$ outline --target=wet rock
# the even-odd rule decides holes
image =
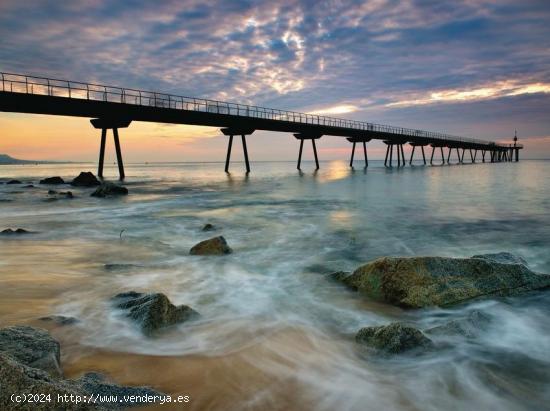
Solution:
[[[39,184],[48,184],[52,185],[65,184],[65,182],[61,177],[57,176],[53,177],[50,177],[40,180]]]
[[[91,195],[91,196],[95,197],[99,197],[103,198],[109,196],[124,195],[128,195],[128,189],[125,187],[109,182],[105,182],[99,186]]]
[[[231,253],[232,249],[228,245],[226,241],[223,236],[218,236],[198,243],[190,249],[190,254],[195,255],[222,255]]]
[[[24,229],[20,228],[18,228],[14,230],[10,228],[6,228],[8,229],[4,229],[1,233],[3,235],[14,235],[29,234],[30,232]]]
[[[61,192],[59,192],[55,190],[49,190],[47,195],[54,196],[56,197],[51,197],[46,200],[49,201],[55,200],[58,198],[66,198],[71,199],[75,197],[71,191]]]
[[[480,256],[473,258],[419,257],[388,257],[380,258],[360,267],[349,276],[342,279],[343,283],[374,299],[407,308],[417,308],[429,306],[449,306],[480,297],[517,295],[529,291],[550,287],[550,275],[534,273],[523,264],[496,261],[495,257]],[[505,261],[511,261],[508,256]]]
[[[491,324],[491,317],[479,310],[473,310],[464,318],[453,320],[439,326],[433,327],[425,331],[426,334],[431,335],[459,335],[468,338],[473,338],[477,336]]]
[[[202,231],[207,232],[207,231],[211,231],[215,230],[215,226],[212,224],[208,223],[203,226]]]
[[[116,295],[113,300],[117,308],[126,310],[126,315],[137,323],[145,335],[152,335],[156,331],[162,328],[180,323],[197,317],[198,313],[188,306],[184,305],[175,306],[170,301],[167,296],[161,293],[154,293],[148,294],[131,291]]]
[[[137,402],[120,402],[114,403],[100,402],[88,404],[83,400],[84,396],[96,395],[103,396],[163,396],[165,395],[147,387],[127,387],[117,385],[107,380],[103,375],[96,373],[88,373],[76,380],[67,380],[61,379],[60,374],[54,375],[44,370],[41,363],[33,362],[34,357],[29,357],[25,354],[29,352],[42,352],[45,342],[56,345],[59,357],[59,344],[45,330],[35,329],[31,327],[15,326],[0,330],[0,336],[8,335],[9,349],[5,350],[0,347],[0,410],[44,411],[49,410],[97,410],[118,409],[124,407],[136,406]],[[19,403],[13,402],[10,398],[12,394],[31,394],[49,395],[51,399],[45,402]],[[73,400],[58,401],[60,397],[80,396],[81,401],[77,403]],[[6,339],[0,337],[0,343]]]
[[[74,317],[69,316],[57,315],[50,315],[52,316],[47,316],[39,318],[39,320],[46,322],[50,322],[55,324],[58,325],[70,325],[74,324],[78,322],[78,319]]]
[[[73,186],[81,186],[85,187],[98,186],[101,184],[99,180],[95,177],[93,173],[89,172],[81,172],[70,184]]]
[[[49,189],[51,190],[48,190],[48,195],[54,195],[58,193],[57,191],[53,190]]]
[[[129,270],[135,268],[139,268],[143,266],[141,266],[136,264],[126,263],[107,263],[109,264],[104,264],[104,269],[108,271],[120,271]]]
[[[11,180],[5,183],[10,185],[17,184],[21,184],[23,183],[19,180],[14,180],[16,179],[12,180]]]
[[[32,184],[27,184],[29,185],[26,185],[22,188],[34,188],[36,187]]]
[[[471,258],[478,258],[499,263],[506,264],[521,264],[527,266],[527,262],[522,258],[513,254],[506,252],[501,252],[497,253],[487,254],[476,255]]]
[[[419,330],[413,327],[408,326],[401,323],[394,323],[384,326],[379,326],[367,327],[360,329],[355,338],[358,343],[362,344],[374,349],[390,354],[398,354],[413,350],[418,351],[423,351],[433,347],[432,341],[428,338]]]
[[[21,363],[30,367],[37,368],[46,372],[54,377],[62,377],[60,362],[60,347],[58,342],[52,338],[48,332],[42,329],[28,326],[14,326],[0,329],[0,352],[8,354]]]

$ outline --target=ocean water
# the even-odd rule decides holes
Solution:
[[[71,378],[91,369],[105,372],[117,382],[148,385],[168,393],[191,395],[186,409],[445,410],[550,410],[550,293],[544,292],[506,299],[489,299],[447,309],[403,310],[369,300],[328,279],[327,274],[338,270],[350,271],[377,257],[432,255],[463,257],[506,250],[524,258],[533,270],[550,274],[550,161],[523,161],[512,163],[388,168],[373,160],[370,167],[351,170],[344,161],[322,162],[320,171],[314,172],[312,163],[304,163],[301,174],[292,162],[252,163],[252,172],[246,177],[243,164],[232,163],[232,174],[225,175],[222,163],[129,164],[126,169],[129,196],[103,199],[90,197],[91,188],[39,186],[39,178],[58,175],[69,180],[84,170],[96,171],[94,164],[0,166],[0,181],[18,178],[24,185],[0,185],[0,229],[22,227],[34,234],[0,237],[0,325],[27,323],[47,327],[61,343],[65,374]],[[355,344],[354,335],[361,327],[405,320],[423,330],[480,310],[493,319],[476,337],[434,336],[448,347],[424,356],[381,358],[366,352]],[[130,290],[166,293],[174,304],[188,304],[202,314],[198,321],[171,328],[153,339],[145,337],[111,305],[108,299],[116,293]],[[223,234],[235,253],[220,257],[189,256],[189,250],[197,241]],[[53,314],[75,316],[79,323],[61,327],[39,322],[37,317]],[[76,198],[53,200],[47,189],[71,190]],[[205,223],[215,224],[216,231],[205,233],[200,230]],[[117,177],[113,165],[104,174]]]

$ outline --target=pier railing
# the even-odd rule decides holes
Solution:
[[[326,116],[227,102],[162,93],[142,90],[48,78],[0,72],[1,90],[7,92],[22,93],[98,101],[111,102],[161,108],[213,113],[226,115],[265,119],[315,125],[336,127],[385,133],[410,137],[427,138],[444,142],[448,141],[501,146],[495,142],[457,136],[441,133],[372,123]]]

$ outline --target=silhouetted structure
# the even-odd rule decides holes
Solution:
[[[326,135],[345,137],[352,143],[350,167],[353,163],[356,144],[362,143],[366,168],[368,164],[366,143],[374,139],[382,140],[387,146],[384,165],[392,167],[395,147],[398,168],[406,165],[403,144],[410,144],[413,148],[409,161],[412,165],[416,147],[421,147],[423,164],[427,164],[423,147],[430,146],[432,150],[429,164],[433,164],[436,148],[441,152],[441,164],[450,163],[452,149],[456,150],[458,164],[463,164],[465,151],[469,150],[471,163],[475,162],[479,150],[482,154],[482,163],[489,152],[491,162],[519,160],[519,151],[524,146],[517,144],[517,135],[512,146],[483,140],[459,137],[446,134],[289,111],[139,90],[6,73],[1,73],[0,111],[71,116],[92,118],[91,122],[94,127],[102,130],[98,170],[99,177],[103,175],[103,167],[106,135],[109,128],[113,131],[120,178],[124,178],[124,170],[118,132],[119,128],[128,127],[132,121],[140,121],[220,127],[229,138],[225,168],[228,173],[234,135],[241,135],[247,173],[250,169],[245,137],[257,130],[263,130],[292,133],[300,142],[297,168],[300,169],[304,140],[311,140],[317,169],[319,165],[315,141]],[[448,149],[447,159],[444,154],[444,148]]]

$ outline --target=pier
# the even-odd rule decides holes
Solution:
[[[297,168],[301,170],[301,161],[305,140],[310,140],[317,170],[319,165],[316,141],[325,136],[344,137],[351,145],[350,166],[353,167],[356,146],[359,142],[363,149],[364,166],[368,167],[367,143],[373,140],[382,140],[386,145],[385,166],[393,167],[395,158],[397,167],[406,167],[404,144],[412,146],[409,165],[413,164],[415,151],[423,156],[419,159],[423,165],[427,165],[425,148],[428,152],[430,165],[481,161],[490,163],[519,161],[519,152],[523,147],[514,136],[514,144],[501,144],[491,141],[455,136],[447,134],[304,113],[234,103],[119,87],[0,72],[0,111],[36,114],[70,116],[90,118],[92,126],[101,131],[98,167],[98,176],[103,177],[105,146],[108,130],[113,133],[120,179],[125,177],[122,153],[118,130],[129,127],[132,121],[138,121],[218,127],[228,138],[225,172],[229,171],[234,136],[240,136],[245,160],[246,171],[251,172],[246,140],[257,130],[291,133],[299,142]]]

